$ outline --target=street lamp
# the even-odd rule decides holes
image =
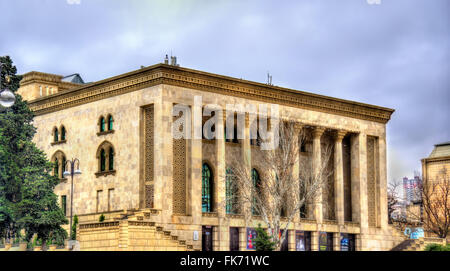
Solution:
[[[0,105],[7,108],[12,106],[15,102],[15,96],[6,86],[5,88],[0,90]],[[2,78],[1,74],[4,63],[0,63],[0,89],[1,87]],[[9,84],[10,82],[10,78],[8,74],[4,77],[6,77],[6,83]]]
[[[70,209],[70,224],[69,228],[70,234],[70,240],[72,240],[72,225],[73,197],[73,179],[74,175],[80,175],[81,173],[81,169],[80,171],[79,166],[80,162],[79,159],[76,158],[71,160],[67,160],[64,166],[65,172],[64,170],[63,176],[66,177],[71,176],[71,182]],[[71,166],[70,167],[70,171],[67,171],[67,165]],[[76,170],[75,168],[76,165]]]

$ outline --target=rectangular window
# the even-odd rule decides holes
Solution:
[[[43,91],[42,86],[39,86],[39,92],[41,98],[43,95]]]
[[[67,200],[66,195],[62,195],[64,196],[61,196],[61,208],[65,216],[67,215]]]

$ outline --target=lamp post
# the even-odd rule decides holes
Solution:
[[[0,105],[7,108],[12,106],[15,102],[15,95],[6,87],[3,89],[0,89]],[[3,67],[4,63],[1,63],[0,61],[0,88],[1,88],[2,78],[1,74]],[[6,79],[6,83],[9,84],[10,82],[10,78],[8,74],[7,73],[5,77]]]
[[[81,170],[79,169],[79,165],[80,163],[79,159],[76,158],[71,160],[67,160],[64,166],[65,172],[64,170],[63,176],[66,177],[71,176],[70,205],[70,224],[69,228],[70,232],[70,240],[72,240],[72,222],[73,212],[72,214],[73,208],[73,179],[74,175],[79,175],[81,174]],[[70,167],[70,171],[67,171],[67,165],[71,166]],[[76,170],[75,168],[76,165]]]

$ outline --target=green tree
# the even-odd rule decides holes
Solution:
[[[66,224],[67,220],[57,203],[57,197],[53,191],[58,182],[57,177],[51,175],[53,166],[47,159],[45,154],[31,141],[36,131],[32,123],[34,116],[28,105],[17,92],[22,77],[15,74],[17,70],[10,57],[0,57],[0,62],[4,64],[1,75],[1,89],[8,87],[16,96],[16,103],[10,108],[0,108],[0,237],[13,238],[23,228],[26,233],[26,239],[30,240],[35,233],[45,243],[51,232],[59,230],[62,224]],[[3,79],[9,74],[9,82]]]
[[[268,235],[266,231],[262,228],[260,224],[257,225],[259,226],[255,229],[257,234],[257,237],[253,239],[255,246],[256,251],[273,251],[275,248],[276,243],[272,241],[272,237]]]

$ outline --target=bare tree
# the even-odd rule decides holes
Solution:
[[[392,180],[388,185],[387,198],[388,196],[388,220],[391,225],[394,221],[393,215],[396,210],[396,206],[400,203],[401,199],[401,197],[399,191],[401,187],[401,182],[398,180]]]
[[[429,179],[423,180],[423,184],[421,189],[422,197],[422,203],[424,215],[423,222],[426,230],[434,233],[441,238],[446,238],[449,232],[450,226],[450,177],[448,174],[447,169],[443,167],[435,177],[434,179]]]
[[[317,204],[317,197],[333,172],[329,167],[329,163],[332,148],[331,144],[322,147],[321,162],[314,164],[313,159],[299,159],[300,148],[307,138],[307,133],[292,121],[288,120],[279,121],[279,142],[278,147],[271,150],[264,150],[259,158],[261,162],[260,166],[265,170],[257,181],[247,162],[233,164],[233,172],[235,179],[242,213],[248,222],[255,215],[259,215],[266,225],[278,251],[286,237],[287,232],[296,215],[300,217],[300,212],[306,204]]]

